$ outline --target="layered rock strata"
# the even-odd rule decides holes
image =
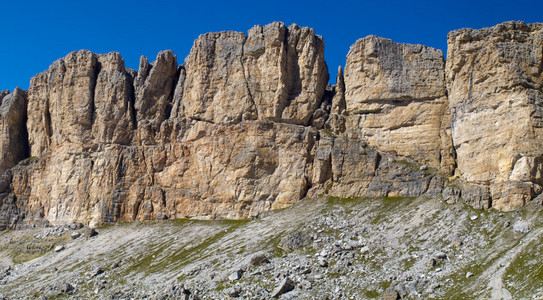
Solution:
[[[288,207],[303,198],[324,193],[342,197],[442,196],[448,202],[462,201],[478,208],[515,209],[541,191],[541,160],[538,118],[541,94],[541,24],[506,23],[490,29],[456,31],[450,34],[447,66],[440,50],[418,45],[398,44],[386,39],[370,36],[356,42],[348,53],[345,73],[339,68],[336,86],[329,86],[323,39],[311,29],[277,23],[253,27],[247,34],[235,32],[206,33],[198,38],[182,66],[171,51],[160,52],[152,63],[142,56],[138,72],[127,68],[119,53],[97,54],[84,50],[71,53],[31,79],[29,91],[0,92],[0,110],[2,142],[0,149],[0,228],[78,222],[92,225],[107,222],[191,217],[196,218],[249,218],[271,209]],[[447,177],[455,172],[459,177],[451,185]]]

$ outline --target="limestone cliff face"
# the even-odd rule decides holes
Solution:
[[[446,95],[445,78],[445,64],[442,51],[421,45],[397,44],[388,39],[371,36],[359,40],[352,46],[347,56],[344,80],[345,84],[346,126],[350,135],[367,140],[370,145],[376,146],[385,151],[393,151],[402,156],[412,157],[422,164],[427,164],[450,174],[454,169],[454,161],[450,135],[450,120]]]
[[[205,34],[197,40],[184,65],[178,66],[177,59],[171,51],[162,51],[152,63],[142,56],[138,72],[127,69],[119,53],[95,54],[85,50],[74,52],[56,62],[46,71],[33,77],[29,91],[28,120],[29,144],[31,159],[13,169],[11,188],[21,209],[18,214],[32,216],[27,222],[34,222],[37,216],[55,224],[77,221],[93,224],[121,220],[150,220],[177,217],[226,218],[246,218],[271,209],[289,206],[304,197],[310,185],[312,152],[319,134],[314,128],[288,124],[308,124],[321,103],[328,79],[322,38],[315,35],[312,29],[274,23],[250,29],[249,34],[229,32]]]
[[[515,209],[542,191],[542,156],[540,148],[542,39],[541,24],[505,23],[489,29],[454,31],[449,36],[449,55],[446,65],[441,51],[420,45],[399,44],[373,35],[359,40],[349,50],[344,73],[340,66],[336,86],[329,86],[323,39],[311,29],[277,23],[253,27],[247,34],[235,32],[206,33],[198,38],[182,66],[172,51],[161,51],[152,63],[142,56],[138,71],[126,68],[119,53],[96,54],[82,49],[54,62],[49,69],[33,77],[28,91],[0,92],[1,143],[0,148],[0,228],[65,223],[75,221],[93,225],[106,222],[190,217],[197,218],[249,218],[271,209],[288,207],[307,196],[325,194],[343,197],[441,196],[447,202],[463,201],[477,208]],[[456,172],[459,177],[452,185],[448,177]]]
[[[276,22],[265,26],[256,26],[250,30],[247,37],[244,33],[232,32],[209,33],[199,37],[185,62],[186,78],[183,91],[182,112],[189,118],[218,123],[237,123],[243,120],[270,120],[303,125],[308,125],[314,111],[319,107],[329,77],[324,57],[324,44],[322,38],[315,35],[313,29],[303,28],[293,25],[287,28],[283,23]]]
[[[520,207],[535,195],[541,192],[543,163],[542,133],[543,99],[542,89],[543,77],[543,24],[525,24],[521,22],[507,22],[493,27],[479,30],[463,29],[451,32],[448,37],[447,80],[448,94],[452,117],[452,135],[458,158],[458,171],[467,181],[480,184],[489,188],[492,198],[492,207],[503,210],[510,210]]]
[[[27,131],[25,126],[26,118],[27,94],[17,87],[14,92],[10,94],[6,92],[0,92],[0,172],[3,172],[16,165],[21,160],[28,156],[28,152]]]

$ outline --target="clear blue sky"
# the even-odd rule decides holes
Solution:
[[[97,53],[120,52],[127,67],[137,69],[140,55],[146,55],[152,62],[159,50],[172,49],[181,63],[189,52],[194,40],[200,34],[212,31],[232,30],[245,32],[255,24],[265,24],[275,21],[284,21],[287,26],[293,23],[314,28],[325,40],[325,55],[333,83],[338,65],[343,65],[349,48],[357,39],[371,34],[390,38],[397,42],[416,43],[435,47],[446,51],[446,36],[449,31],[465,27],[476,28],[488,27],[509,20],[522,20],[529,23],[543,21],[543,1],[538,0],[492,1],[463,0],[457,1],[375,1],[235,1],[172,1],[162,0],[150,1],[126,0],[66,1],[19,1],[7,0],[2,3],[0,22],[0,90],[13,90],[17,85],[26,90],[31,77],[47,68],[55,60],[74,50],[87,49]]]

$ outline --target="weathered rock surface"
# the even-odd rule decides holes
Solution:
[[[91,140],[91,132],[94,116],[94,95],[97,75],[99,71],[98,55],[86,50],[69,53],[66,57],[54,62],[48,70],[37,75],[31,79],[30,87],[28,93],[28,120],[27,125],[29,136],[31,156],[39,156],[50,150],[67,143],[88,144]]]
[[[138,130],[137,133],[137,141],[141,145],[151,145],[162,142],[156,139],[159,134],[161,124],[169,117],[172,106],[172,100],[176,86],[178,70],[177,60],[172,51],[162,51],[157,56],[156,61],[149,65],[145,57],[141,57],[139,70],[134,82],[135,96],[135,112]]]
[[[448,36],[447,85],[452,121],[452,136],[457,155],[458,171],[465,180],[490,187],[493,207],[502,210],[512,210],[521,206],[541,191],[543,162],[542,138],[543,96],[542,91],[543,75],[542,70],[543,52],[543,24],[525,24],[521,22],[507,22],[491,28],[485,28],[480,30],[464,29],[451,32]]]
[[[311,196],[323,193],[341,197],[353,197],[360,195],[375,197],[414,197],[423,195],[428,191],[431,181],[434,176],[415,167],[416,163],[412,161],[400,160],[396,157],[382,153],[366,145],[366,143],[353,140],[343,137],[335,137],[322,134],[319,143],[315,150],[312,178],[313,187],[308,195]]]
[[[347,56],[345,71],[345,96],[347,128],[351,136],[358,137],[367,140],[369,144],[385,151],[393,151],[400,155],[411,157],[423,164],[427,164],[442,170],[446,173],[452,173],[454,166],[453,150],[450,139],[450,120],[446,95],[445,80],[445,64],[442,51],[421,45],[397,44],[388,39],[371,36],[359,40],[352,46]]]
[[[231,32],[208,33],[198,38],[185,62],[186,76],[182,103],[185,113],[189,118],[218,123],[237,123],[244,120],[266,119],[304,125],[308,124],[314,111],[319,107],[328,79],[327,65],[324,61],[324,44],[322,38],[315,35],[314,30],[306,27],[301,28],[294,24],[287,28],[283,23],[276,22],[265,26],[256,26],[249,31],[248,36],[243,33]]]
[[[94,123],[92,127],[92,140],[96,143],[110,143],[126,145],[130,144],[132,140],[135,127],[134,112],[134,104],[133,75],[124,67],[124,62],[119,53],[112,52],[105,55],[98,55],[98,61],[100,66],[100,70],[96,79],[96,85],[94,91]]]
[[[420,45],[399,44],[373,35],[359,40],[350,48],[344,73],[339,67],[336,86],[329,86],[323,39],[311,29],[277,23],[253,27],[247,34],[236,32],[209,33],[199,37],[181,67],[172,51],[161,51],[153,63],[142,57],[138,71],[127,69],[119,53],[97,54],[84,50],[71,53],[31,79],[29,91],[0,92],[1,131],[0,166],[4,172],[0,179],[0,228],[79,222],[90,225],[107,222],[191,217],[204,219],[225,218],[249,218],[271,209],[288,207],[303,198],[323,194],[341,197],[396,197],[441,196],[449,203],[463,201],[477,208],[511,210],[523,205],[541,191],[543,152],[540,148],[542,32],[542,24],[505,23],[489,29],[454,31],[449,36],[449,59],[446,66],[441,51]],[[457,154],[459,178],[452,185],[447,178],[455,172]]]
[[[21,160],[28,157],[28,151],[27,132],[25,124],[26,122],[26,116],[27,96],[25,92],[18,88],[12,94],[0,93],[0,173],[14,166]]]

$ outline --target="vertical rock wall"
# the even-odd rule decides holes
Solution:
[[[445,84],[445,64],[442,51],[421,45],[397,44],[388,39],[371,36],[359,40],[352,46],[347,56],[344,80],[345,84],[346,122],[347,131],[350,136],[367,140],[370,145],[375,146],[384,151],[393,151],[399,155],[413,158],[422,164],[428,164],[450,175],[454,169],[453,151],[450,138],[449,115]]]
[[[18,88],[14,92],[9,94],[6,92],[0,94],[0,172],[2,173],[16,165],[21,160],[28,157],[28,138],[25,124],[26,120],[27,93]]]
[[[543,106],[542,84],[543,80],[543,24],[525,24],[521,22],[507,22],[493,27],[479,30],[463,29],[451,32],[448,36],[447,83],[452,120],[452,137],[457,154],[458,170],[464,180],[485,186],[490,189],[493,207],[502,210],[512,210],[521,206],[541,192],[543,164],[543,132],[542,128]]]
[[[238,123],[243,120],[268,120],[304,125],[308,125],[314,111],[319,107],[329,77],[324,57],[324,43],[321,37],[315,35],[314,30],[293,25],[287,28],[283,23],[276,22],[265,26],[256,26],[249,31],[248,36],[242,33],[230,32],[208,33],[198,38],[185,62],[186,76],[182,103],[184,114],[190,118],[216,123]]]
[[[12,93],[0,92],[1,143],[0,148],[0,228],[77,221],[93,225],[105,222],[191,217],[202,218],[247,218],[272,209],[289,206],[305,197],[324,193],[344,197],[367,196],[442,196],[447,202],[463,201],[479,208],[516,209],[541,192],[543,159],[541,148],[542,86],[542,25],[509,22],[487,29],[453,31],[449,36],[448,59],[446,65],[441,51],[420,45],[399,44],[373,35],[357,41],[348,52],[345,71],[340,67],[336,86],[327,86],[328,77],[323,40],[312,29],[278,22],[253,28],[247,34],[236,32],[207,33],[199,37],[181,67],[172,51],[161,51],[152,63],[142,56],[138,71],[127,69],[119,53],[95,54],[85,50],[74,52],[53,63],[49,69],[32,78],[28,94],[18,89]],[[450,187],[447,177],[455,173],[460,177]]]

